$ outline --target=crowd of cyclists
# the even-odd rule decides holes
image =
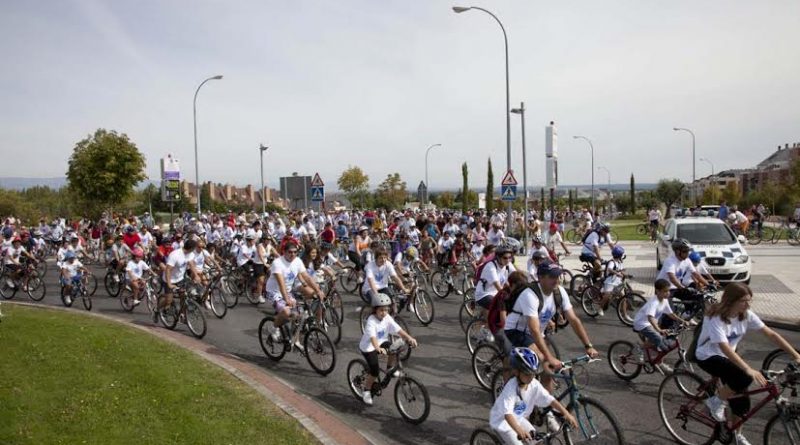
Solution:
[[[379,356],[388,355],[386,369],[394,369],[393,340],[417,347],[417,342],[398,315],[400,303],[419,316],[424,302],[415,300],[415,283],[430,283],[434,272],[445,270],[463,274],[463,287],[447,282],[462,297],[487,336],[480,341],[492,344],[502,358],[502,365],[493,371],[502,381],[488,419],[496,443],[515,444],[534,440],[536,427],[529,420],[534,407],[544,408],[543,427],[550,432],[573,430],[576,444],[593,437],[573,405],[563,406],[555,396],[554,376],[565,366],[552,341],[556,324],[570,324],[588,361],[601,356],[572,304],[578,297],[571,283],[565,282],[561,256],[573,254],[564,241],[565,225],[573,221],[582,233],[578,255],[600,296],[597,313],[602,317],[625,280],[625,249],[611,236],[611,225],[585,209],[577,212],[514,213],[517,235],[526,218],[530,246],[521,246],[519,241],[506,235],[505,213],[441,211],[352,211],[237,214],[182,215],[167,225],[157,225],[151,215],[136,216],[104,215],[97,220],[59,218],[28,227],[9,216],[2,226],[0,293],[6,298],[18,289],[31,295],[42,285],[48,258],[53,258],[61,287],[62,302],[70,307],[76,284],[90,289],[91,264],[105,265],[104,286],[114,296],[124,294],[133,308],[145,300],[155,322],[185,320],[190,326],[202,306],[220,316],[215,304],[231,308],[231,294],[244,295],[251,303],[273,308],[275,321],[264,333],[269,344],[287,343],[310,355],[309,346],[285,328],[305,310],[311,322],[324,329],[343,321],[344,313],[329,319],[325,312],[338,281],[372,307],[363,323],[358,347],[368,367],[359,399],[371,406],[381,367]],[[752,384],[767,385],[765,375],[749,366],[735,351],[745,331],[760,331],[782,349],[794,363],[800,363],[800,354],[749,309],[754,294],[746,285],[732,284],[725,287],[718,302],[708,298],[719,285],[687,240],[678,239],[653,285],[653,293],[632,315],[631,325],[641,339],[632,362],[641,366],[645,347],[668,351],[677,326],[697,332],[689,352],[698,366],[723,384],[704,400],[712,418],[724,423],[729,405],[732,421],[749,411],[748,398],[739,396]],[[655,364],[665,377],[675,371],[664,363]],[[739,429],[733,432],[740,445],[749,443]],[[186,299],[195,299],[195,309],[182,310]],[[648,218],[657,221],[661,216],[650,211]],[[614,443],[624,443],[621,433]]]

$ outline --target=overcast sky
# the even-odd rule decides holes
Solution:
[[[220,73],[225,79],[206,83],[197,98],[201,181],[259,183],[258,147],[261,142],[272,147],[265,157],[267,182],[276,186],[278,175],[319,173],[330,187],[348,164],[364,167],[373,186],[397,170],[413,190],[424,176],[424,150],[432,143],[444,144],[430,155],[431,188],[460,186],[462,161],[469,162],[471,187],[484,186],[487,157],[492,156],[497,180],[505,166],[505,89],[502,33],[494,20],[480,11],[453,14],[453,2],[433,0],[253,1],[2,1],[0,5],[0,50],[4,60],[0,83],[0,176],[63,177],[74,143],[100,127],[127,133],[147,157],[149,177],[159,178],[159,158],[169,152],[181,158],[184,176],[194,181],[192,97],[199,82]],[[697,156],[713,160],[716,170],[753,166],[783,143],[800,142],[800,1],[764,0],[490,1],[475,4],[492,10],[505,24],[509,39],[512,107],[526,102],[529,184],[544,183],[544,126],[553,119],[559,128],[560,183],[589,183],[591,170],[588,145],[571,137],[584,134],[595,142],[595,165],[609,167],[614,182],[626,182],[632,171],[641,183],[667,177],[691,180],[691,137],[671,130],[673,126],[690,127],[697,134]],[[519,116],[512,115],[512,162],[521,182],[521,144]],[[710,174],[709,164],[697,161],[698,177]],[[598,171],[595,181],[605,183],[606,172]]]

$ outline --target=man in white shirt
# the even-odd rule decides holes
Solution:
[[[514,254],[506,247],[501,247],[496,250],[494,259],[483,266],[480,277],[475,290],[475,301],[477,306],[480,307],[482,312],[488,309],[493,297],[497,294],[507,282],[509,274],[517,269],[511,263]]]
[[[157,322],[159,313],[172,304],[173,294],[178,287],[182,284],[187,270],[191,272],[192,277],[194,281],[199,283],[199,277],[195,272],[192,264],[194,259],[194,252],[196,245],[196,241],[192,239],[188,239],[183,243],[182,248],[173,250],[166,259],[166,268],[162,278],[163,278],[165,290],[164,294],[159,298],[157,308],[153,315],[153,323]]]

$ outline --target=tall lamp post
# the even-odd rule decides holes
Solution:
[[[259,148],[260,152],[260,165],[261,187],[262,213],[262,218],[266,212],[265,209],[265,202],[266,198],[265,193],[264,177],[263,162],[263,154],[267,151],[269,147],[262,144],[261,143]]]
[[[194,137],[195,164],[196,182],[197,212],[198,220],[201,215],[201,187],[199,179],[199,166],[198,159],[197,136],[197,120],[196,103],[198,94],[203,85],[210,80],[219,80],[224,77],[221,75],[216,75],[206,79],[198,86],[194,95],[193,106]]]
[[[430,146],[426,149],[425,162],[425,190],[424,205],[429,203],[428,195],[429,197],[429,189],[428,166],[428,155],[431,149],[435,147],[441,147],[441,144],[434,144]]]
[[[584,136],[573,136],[574,139],[582,139],[588,142],[591,152],[591,201],[592,213],[594,214],[596,210],[595,209],[594,173],[595,169],[594,164],[594,153],[592,141],[588,138]]]
[[[598,169],[596,170],[604,170],[607,174],[607,204],[608,202],[607,212],[610,213],[611,211],[611,188],[610,190],[611,182],[611,178],[609,169],[605,167],[601,166],[600,166],[596,168]]]
[[[696,166],[695,143],[695,135],[692,130],[686,128],[674,127],[672,131],[685,131],[691,134],[692,140],[692,181],[693,205],[697,205],[697,194],[695,180],[696,182]]]
[[[511,157],[510,134],[510,98],[509,75],[509,67],[508,44],[507,33],[501,21],[491,12],[483,8],[477,7],[463,7],[455,6],[452,8],[455,13],[462,13],[471,10],[478,10],[489,14],[499,25],[502,31],[504,39],[505,57],[506,98],[506,104],[505,108],[506,118],[506,138],[507,170],[511,171]],[[509,201],[507,208],[507,231],[511,231],[512,221],[512,205]]]
[[[519,114],[521,118],[522,148],[523,178],[524,215],[523,216],[523,230],[524,252],[527,252],[528,240],[528,200],[526,151],[525,126],[525,109],[524,102],[520,102],[520,108],[510,109],[511,113]],[[541,206],[542,210],[542,215],[544,215],[544,202]]]

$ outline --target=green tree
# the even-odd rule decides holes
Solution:
[[[722,199],[727,202],[728,205],[738,205],[742,197],[741,192],[737,183],[733,182],[728,182],[726,186],[722,192]]]
[[[630,193],[628,207],[631,214],[636,214],[636,207],[635,184],[635,180],[632,172],[630,180]],[[617,207],[621,209],[621,208],[617,203]]]
[[[378,185],[376,196],[376,206],[391,209],[398,209],[402,207],[406,200],[407,196],[406,182],[401,179],[399,173],[388,174],[384,181]]]
[[[671,212],[671,206],[680,199],[686,187],[684,183],[677,179],[663,179],[659,181],[655,190],[655,196],[658,200],[666,205],[666,217],[669,217]]]
[[[342,173],[337,181],[338,188],[344,192],[348,199],[355,208],[357,202],[359,202],[363,208],[367,203],[369,191],[369,177],[357,166],[349,166]]]
[[[462,213],[466,212],[468,208],[468,199],[469,195],[468,180],[468,167],[466,162],[464,162],[461,169],[462,171],[462,182],[463,180],[462,189],[462,197],[461,201]]]
[[[494,197],[493,193],[494,189],[494,179],[492,167],[491,158],[488,159],[487,177],[486,200],[486,209],[487,213],[491,213],[493,209],[494,203]]]
[[[446,191],[437,195],[435,200],[435,204],[440,208],[448,209],[452,209],[455,203],[455,199],[452,193]]]
[[[67,173],[68,185],[89,212],[95,215],[104,209],[113,207],[129,197],[137,184],[146,179],[145,170],[146,163],[143,155],[127,135],[99,128],[95,133],[77,143],[69,160]]]

